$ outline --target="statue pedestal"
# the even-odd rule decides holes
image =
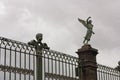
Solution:
[[[96,56],[98,54],[98,50],[91,47],[91,45],[83,45],[82,48],[78,49],[78,51],[76,53],[78,54],[80,62],[82,60],[83,60],[82,71],[82,75],[80,74],[78,75],[81,75],[82,80],[97,80],[97,69]]]

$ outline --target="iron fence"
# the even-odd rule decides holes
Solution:
[[[2,37],[0,37],[0,80],[36,80],[37,71],[36,66],[37,65],[36,63],[37,59],[36,58],[37,56],[41,56],[40,59],[41,57],[42,62],[40,66],[42,67],[42,71],[40,71],[42,75],[42,80],[76,80],[80,79],[76,76],[76,72],[75,69],[78,68],[78,58],[62,53],[52,50],[45,50],[47,49],[42,50],[42,56],[40,55],[36,54],[35,48],[34,47],[22,42],[17,41],[9,39]]]
[[[35,67],[35,51],[33,47],[31,47],[24,43],[18,41],[12,40],[2,37],[0,37],[0,80],[35,80],[35,73],[34,75]]]
[[[105,66],[98,64],[97,77],[98,75],[97,79],[98,77],[98,80],[120,80],[120,72],[117,70],[113,68]]]
[[[75,70],[78,66],[78,58],[68,55],[58,52],[52,50],[48,51],[49,50],[44,50],[43,53],[43,60],[44,58],[43,62],[44,60],[43,64],[44,62],[44,68],[43,66],[44,70],[44,80],[77,80],[80,78],[76,77],[76,73]]]
[[[22,42],[17,41],[9,39],[2,37],[0,37],[0,80],[36,80],[37,71],[36,66],[37,61],[36,57],[39,56],[40,56],[41,59],[39,60],[43,60],[41,62],[42,65],[40,65],[41,67],[42,80],[81,80],[82,78],[82,69],[84,69],[78,60],[78,58],[73,56],[69,55],[59,52],[53,50],[49,50],[43,49],[42,51],[42,55],[36,55],[36,51],[34,47]],[[98,64],[97,75],[97,79],[100,80],[120,80],[120,72],[112,68]]]

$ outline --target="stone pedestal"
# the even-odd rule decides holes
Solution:
[[[82,64],[83,62],[82,69],[82,73],[78,74],[81,75],[82,80],[97,80],[97,69],[96,56],[98,54],[98,50],[93,48],[89,45],[83,45],[85,46],[81,46],[83,47],[77,50],[79,51],[75,52],[78,54],[80,62],[82,60],[83,61]]]

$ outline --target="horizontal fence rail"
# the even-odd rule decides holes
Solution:
[[[29,46],[26,44],[18,41],[12,40],[6,38],[0,37],[0,80],[35,80],[35,62],[34,64],[35,60],[35,51],[33,47]]]
[[[113,68],[112,68],[98,64],[98,68],[97,72],[98,80],[120,80],[120,72]]]

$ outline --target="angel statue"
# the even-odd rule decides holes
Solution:
[[[84,39],[83,43],[85,44],[89,44],[87,43],[89,42],[92,35],[92,34],[96,34],[92,31],[93,27],[92,20],[88,20],[92,17],[88,17],[86,21],[79,18],[78,17],[78,21],[84,25],[87,29],[87,32],[84,38]]]

